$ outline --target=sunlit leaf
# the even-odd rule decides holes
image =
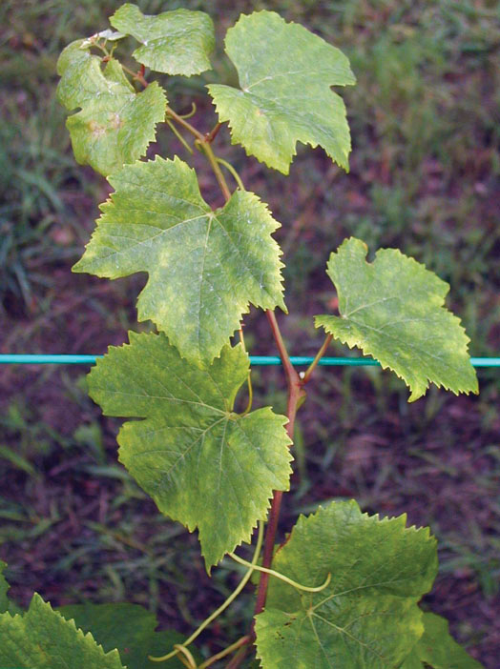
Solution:
[[[110,23],[118,30],[136,38],[143,45],[134,51],[133,55],[138,62],[157,72],[189,76],[203,72],[211,68],[209,57],[215,46],[214,28],[211,18],[204,12],[181,9],[161,13],[157,15],[144,15],[136,5],[127,3],[118,9],[110,19]]]
[[[338,667],[353,669],[385,669],[399,666],[423,632],[422,615],[417,603],[421,596],[430,590],[437,571],[436,542],[427,529],[405,528],[406,516],[384,520],[361,513],[355,501],[334,503],[309,517],[300,517],[287,542],[276,554],[272,568],[302,585],[319,587],[330,573],[332,579],[326,588],[316,593],[300,591],[278,579],[271,577],[265,611],[256,617],[257,651],[263,669],[330,669]]]
[[[103,214],[82,259],[74,267],[75,272],[86,272],[109,278],[123,277],[136,272],[148,272],[149,280],[138,300],[139,321],[150,319],[165,333],[183,356],[199,365],[210,363],[239,326],[242,315],[248,311],[249,303],[264,309],[272,309],[278,305],[284,309],[279,246],[270,236],[279,225],[256,195],[238,190],[223,208],[213,211],[201,196],[195,172],[188,165],[177,158],[172,161],[158,158],[154,161],[127,166],[109,180],[115,191],[108,202],[102,206]]]
[[[130,333],[130,344],[119,348],[113,347],[89,374],[90,393],[106,415],[142,419],[125,423],[118,436],[120,447],[119,458],[138,482],[155,500],[160,510],[193,530],[198,527],[202,550],[208,569],[243,541],[248,541],[257,522],[266,517],[273,490],[288,490],[290,467],[289,439],[284,428],[286,417],[274,414],[268,406],[241,416],[232,411],[237,390],[246,382],[249,370],[249,358],[240,345],[224,348],[220,357],[208,368],[202,370],[182,359],[164,335]]]
[[[269,166],[287,174],[294,155],[297,141],[316,147],[320,145],[335,162],[347,169],[351,143],[344,102],[339,95],[331,90],[331,86],[353,85],[355,81],[347,59],[340,51],[300,25],[286,22],[275,12],[261,11],[248,16],[242,15],[234,27],[228,30],[225,42],[226,52],[238,70],[240,89],[218,84],[208,86],[221,121],[229,121],[233,144],[242,144],[247,153],[256,157]]]
[[[419,263],[395,249],[382,249],[377,252],[373,263],[366,262],[367,246],[361,241],[351,237],[339,247],[338,251],[331,254],[327,272],[338,292],[340,316],[322,315],[315,318],[316,324],[350,347],[357,346],[378,360],[384,368],[389,368],[405,381],[411,390],[410,402],[425,394],[431,382],[456,393],[478,392],[477,378],[467,351],[469,339],[460,324],[460,320],[443,306],[450,286]]]
[[[155,125],[165,119],[166,99],[163,89],[154,81],[142,93],[137,93],[127,79],[119,62],[112,57],[103,68],[101,58],[90,53],[88,42],[85,49],[83,39],[69,45],[62,53],[58,62],[58,72],[61,78],[58,88],[58,98],[68,111],[82,110],[68,117],[66,124],[70,133],[73,149],[77,163],[90,165],[101,174],[108,175],[119,170],[125,164],[133,162],[144,155],[150,142],[155,140]]]

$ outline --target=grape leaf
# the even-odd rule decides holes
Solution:
[[[21,609],[13,600],[9,599],[7,594],[10,587],[4,576],[3,572],[8,565],[0,560],[0,614],[8,612],[13,615],[17,613],[22,613]]]
[[[150,142],[155,140],[155,124],[164,120],[166,108],[166,98],[163,90],[155,81],[142,92],[137,94],[126,77],[119,62],[112,57],[102,70],[100,58],[90,53],[84,46],[84,40],[77,40],[64,49],[58,61],[58,74],[62,77],[57,90],[58,99],[68,111],[82,109],[68,118],[66,124],[70,133],[74,154],[78,163],[91,165],[95,170],[106,176],[119,170],[124,164],[133,162],[144,155]]]
[[[236,67],[239,77],[240,89],[214,83],[207,87],[212,97],[221,121],[229,121],[233,144],[242,144],[248,155],[252,155],[269,166],[287,174],[299,141],[314,147],[321,145],[330,157],[341,166],[348,170],[348,157],[351,145],[344,101],[329,88],[334,85],[351,85],[356,83],[347,59],[340,51],[300,25],[286,22],[275,12],[259,11],[248,16],[242,15],[234,27],[228,30],[225,41],[226,52]]]
[[[426,393],[430,382],[455,392],[478,392],[477,377],[467,352],[468,338],[457,317],[442,306],[450,286],[419,263],[395,249],[379,249],[373,263],[366,263],[367,248],[363,241],[351,238],[342,243],[337,252],[330,255],[327,272],[338,292],[340,317],[329,315],[316,316],[314,323],[350,347],[357,346],[378,360],[384,368],[391,368],[411,389],[410,403]]]
[[[320,586],[331,573],[331,581],[325,589],[317,593],[299,591],[280,580],[271,578],[265,612],[256,617],[257,650],[263,669],[299,669],[345,667],[352,669],[384,669],[398,666],[423,633],[422,614],[417,604],[421,596],[430,589],[437,572],[436,542],[427,529],[405,528],[406,516],[381,520],[376,516],[363,515],[355,501],[333,503],[307,518],[300,517],[287,542],[276,554],[273,564],[275,570],[304,585]]]
[[[449,625],[447,620],[433,613],[423,613],[424,633],[400,669],[424,669],[424,667],[432,667],[432,669],[482,669],[482,665],[470,656],[453,638],[449,633]]]
[[[7,565],[2,561],[0,559],[0,613],[3,613],[8,610],[9,606],[9,600],[7,594],[9,587],[9,585],[4,577],[3,572]]]
[[[122,662],[130,669],[157,669],[158,664],[148,659],[148,655],[157,656],[164,655],[172,649],[174,644],[182,644],[185,640],[185,636],[173,631],[154,632],[157,626],[156,616],[139,605],[127,604],[105,604],[99,605],[85,604],[64,606],[57,610],[67,619],[73,619],[77,627],[85,632],[90,632],[94,638],[103,648],[107,652],[114,649],[119,651]],[[180,660],[173,658],[168,665],[173,669],[182,669],[184,666]],[[191,645],[190,650],[194,657],[201,661],[201,657]]]
[[[208,369],[200,369],[183,360],[163,334],[135,334],[130,332],[130,344],[119,348],[113,347],[89,374],[89,393],[108,416],[134,417],[146,419],[125,423],[118,436],[120,460],[163,512],[187,526],[191,532],[198,526],[200,541],[208,570],[241,542],[248,540],[257,521],[265,518],[273,490],[288,490],[291,456],[288,447],[290,441],[283,426],[287,421],[286,417],[274,414],[269,406],[241,416],[232,412],[235,396],[249,373],[249,358],[240,345],[224,348],[220,357]]]
[[[185,163],[176,157],[173,161],[157,158],[153,161],[128,166],[108,180],[115,189],[110,200],[102,206],[103,214],[82,259],[74,266],[73,271],[91,273],[101,277],[116,278],[142,271],[149,272],[149,280],[138,300],[139,321],[151,319],[168,337],[184,357],[198,365],[208,364],[217,356],[239,325],[242,314],[247,312],[249,302],[264,309],[272,309],[277,305],[285,309],[282,296],[280,248],[270,235],[279,225],[271,216],[266,206],[253,193],[237,191],[223,208],[213,211],[201,196],[195,172]]]
[[[0,666],[21,669],[88,669],[124,669],[116,650],[107,653],[96,643],[91,634],[85,634],[76,628],[74,622],[65,620],[61,615],[53,610],[49,604],[44,602],[39,595],[34,594],[28,611],[23,615],[11,615],[7,613],[0,614]]]
[[[118,9],[110,19],[111,25],[121,32],[131,35],[143,44],[132,53],[138,62],[155,71],[169,74],[190,76],[211,69],[209,57],[215,46],[215,38],[213,22],[205,12],[182,9],[164,12],[155,16],[144,15],[136,5],[127,3]]]

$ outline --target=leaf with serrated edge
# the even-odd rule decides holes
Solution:
[[[228,30],[225,42],[226,52],[238,70],[240,89],[214,83],[207,87],[212,97],[221,121],[229,121],[233,144],[241,144],[250,155],[287,175],[295,153],[297,141],[315,147],[321,145],[334,162],[347,169],[351,142],[344,101],[329,87],[351,85],[356,83],[347,59],[340,51],[300,25],[286,22],[275,12],[263,11],[241,16],[236,25]]]
[[[422,634],[421,612],[417,604],[421,596],[430,590],[437,572],[436,542],[427,529],[405,528],[406,516],[382,520],[362,513],[355,501],[336,502],[308,517],[301,516],[286,543],[275,555],[273,569],[299,583],[309,586],[320,586],[331,573],[331,581],[325,589],[317,593],[300,591],[271,576],[265,611],[256,618],[257,650],[263,669],[330,669],[334,667],[354,669],[385,669],[398,666]]]
[[[157,669],[158,664],[148,659],[148,655],[160,656],[170,651],[174,644],[182,644],[185,640],[185,636],[173,631],[154,632],[158,623],[155,615],[141,606],[127,603],[97,605],[87,603],[82,605],[75,605],[63,606],[57,610],[66,618],[74,620],[77,627],[85,632],[90,632],[98,644],[102,645],[104,651],[108,652],[113,649],[118,649],[122,662],[130,669]],[[169,669],[182,669],[185,665],[176,658],[172,658],[169,663]],[[190,650],[196,659],[202,660],[191,644]]]
[[[366,262],[367,247],[361,240],[351,238],[344,241],[337,251],[330,255],[327,272],[338,291],[340,317],[327,315],[315,316],[316,327],[321,327],[351,348],[357,346],[380,362],[383,368],[389,368],[405,381],[411,390],[410,403],[425,394],[430,382],[456,393],[478,392],[477,378],[467,351],[469,339],[460,324],[460,320],[443,306],[449,285],[416,261],[395,249],[379,249],[373,263]]]
[[[428,666],[434,669],[483,669],[483,665],[470,656],[453,638],[449,633],[449,625],[447,620],[433,613],[423,613],[424,633],[412,650],[400,669],[423,669]]]
[[[191,531],[198,527],[200,541],[208,570],[243,541],[248,541],[257,521],[265,519],[273,490],[288,490],[291,457],[288,447],[290,441],[284,428],[288,418],[276,414],[268,407],[240,416],[232,412],[236,392],[246,381],[249,370],[249,359],[241,345],[224,348],[220,357],[208,368],[200,369],[183,360],[163,334],[135,334],[130,332],[130,344],[119,348],[113,347],[89,374],[89,393],[108,416],[144,418],[124,424],[118,436],[120,460],[148,494],[152,496],[161,511],[184,524]]]
[[[102,70],[100,58],[89,53],[88,48],[91,44],[80,40],[69,45],[62,53],[58,62],[58,72],[61,77],[57,92],[59,101],[70,111],[80,108],[79,112],[68,117],[66,124],[69,130],[76,161],[81,164],[88,164],[98,172],[106,176],[119,170],[124,164],[133,162],[144,155],[150,142],[154,140],[156,124],[164,120],[166,108],[166,98],[163,90],[155,81],[140,93],[136,93],[124,74],[120,63],[112,57]]]
[[[0,614],[7,612],[13,615],[22,612],[21,608],[12,600],[8,596],[8,591],[10,587],[3,573],[7,566],[8,565],[0,560]]]
[[[155,71],[175,75],[191,76],[212,69],[209,57],[215,46],[215,39],[213,23],[210,17],[204,12],[181,9],[165,12],[155,16],[144,15],[135,4],[125,3],[110,18],[111,25],[121,32],[131,35],[143,44],[132,53],[137,61]]]
[[[34,594],[28,611],[23,615],[11,615],[7,613],[0,614],[0,666],[21,669],[87,669],[124,669],[117,650],[107,653],[96,643],[91,634],[85,634],[75,626],[74,622],[66,620],[38,595]]]
[[[158,158],[154,161],[127,166],[109,180],[115,191],[102,207],[103,214],[82,259],[74,266],[73,271],[91,273],[101,277],[116,278],[143,271],[149,273],[149,280],[138,300],[138,316],[141,321],[150,319],[167,334],[171,343],[178,348],[182,356],[198,365],[208,364],[217,356],[239,325],[242,315],[247,312],[249,303],[264,309],[272,309],[277,305],[284,309],[280,249],[271,235],[279,225],[271,216],[265,204],[253,193],[237,191],[223,208],[213,211],[201,197],[195,171],[177,157],[172,161]]]
[[[3,572],[7,565],[0,560],[0,613],[7,611],[9,607],[9,600],[7,596],[7,593],[9,589],[9,585],[4,577]]]

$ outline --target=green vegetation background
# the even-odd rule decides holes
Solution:
[[[335,297],[324,271],[328,253],[352,233],[371,246],[397,246],[452,284],[449,305],[461,316],[472,340],[471,353],[478,356],[500,355],[500,206],[500,6],[496,0],[354,0],[198,1],[137,3],[149,14],[182,6],[211,13],[220,39],[214,70],[204,78],[170,79],[167,84],[172,107],[183,112],[209,81],[232,81],[235,75],[222,54],[222,37],[241,12],[270,8],[305,25],[345,51],[359,80],[356,88],[344,92],[354,141],[350,175],[340,172],[320,151],[301,149],[288,178],[268,170],[236,148],[220,149],[241,172],[246,184],[266,201],[283,225],[279,238],[285,254],[289,316],[284,325],[292,354],[312,354],[320,342],[310,316],[335,308]],[[131,600],[157,611],[163,623],[185,632],[228,594],[236,576],[225,562],[210,581],[205,577],[196,539],[162,518],[115,459],[117,422],[103,419],[86,395],[83,369],[3,368],[0,373],[0,557],[10,563],[8,576],[16,599],[25,604],[35,589],[55,604],[74,603],[90,596],[93,602]],[[401,382],[375,369],[347,370],[322,369],[301,416],[295,453],[298,469],[282,526],[289,528],[298,512],[310,512],[323,499],[355,497],[366,510],[392,515],[407,511],[412,524],[430,524],[440,541],[441,572],[435,592],[425,605],[451,619],[453,632],[491,669],[495,668],[500,649],[499,592],[500,509],[499,372],[480,371],[480,398],[454,398],[432,390],[426,399],[409,406]],[[57,55],[69,41],[107,28],[107,18],[122,3],[112,0],[4,0],[0,5],[0,351],[7,352],[99,353],[123,341],[126,327],[138,328],[133,304],[144,277],[111,282],[70,274],[70,267],[80,256],[108,190],[104,180],[74,163],[64,122],[65,114],[55,101]],[[284,410],[284,386],[279,370],[256,371],[257,403],[267,392],[278,411]],[[263,319],[253,311],[246,331],[252,354],[275,354]],[[214,631],[213,653],[242,627],[226,616]],[[167,156],[183,148],[164,130],[153,150]],[[200,100],[194,123],[208,129],[215,118],[209,102]],[[206,197],[216,204],[210,175],[202,170],[201,183]],[[243,598],[233,614],[248,620],[250,609]],[[228,144],[228,132],[219,133],[218,148]]]

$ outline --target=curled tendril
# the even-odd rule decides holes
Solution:
[[[254,565],[253,564],[253,569],[273,576],[285,582],[299,590],[313,593],[320,592],[328,586],[331,580],[331,573],[328,573],[326,580],[321,586],[313,587],[305,586],[298,583],[278,572],[274,570]],[[230,557],[237,562],[245,566],[251,566],[251,564],[233,553],[229,553],[229,557]]]
[[[181,644],[175,644],[174,647],[178,653],[180,653],[183,655],[179,655],[179,660],[189,669],[197,669],[197,664],[193,656],[189,650],[185,646]]]
[[[261,552],[264,534],[264,524],[259,521],[258,537],[253,557],[251,563],[245,563],[249,568],[245,574],[237,587],[221,606],[206,619],[184,643],[174,646],[174,650],[161,657],[148,656],[149,660],[156,662],[161,662],[166,661],[178,655],[182,652],[181,648],[185,650],[201,633],[204,629],[224,611],[237,597],[244,588],[251,577]],[[196,667],[196,663],[192,666]]]
[[[192,101],[192,106],[190,112],[187,112],[189,113],[183,115],[179,115],[179,117],[183,119],[187,119],[191,118],[196,114],[197,108],[196,104],[193,102]]]

